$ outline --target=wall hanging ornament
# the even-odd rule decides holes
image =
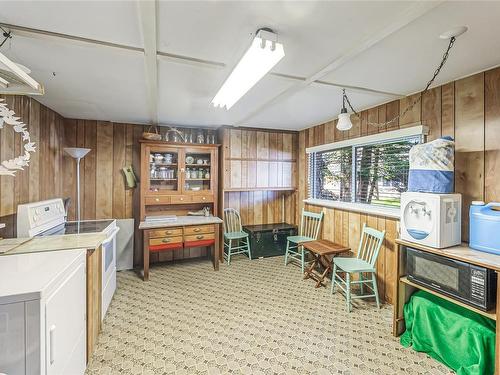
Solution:
[[[7,107],[4,99],[0,99],[0,131],[6,124],[13,127],[16,133],[21,133],[22,137],[24,154],[16,157],[13,159],[2,161],[0,165],[0,175],[4,175],[15,176],[15,174],[18,170],[22,170],[29,165],[30,153],[35,152],[35,143],[31,142],[29,133],[25,128],[26,125],[21,121],[19,117],[15,117],[15,112]]]

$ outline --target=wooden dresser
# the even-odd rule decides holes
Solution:
[[[153,223],[141,221],[138,229],[143,230],[143,257],[144,261],[143,272],[143,277],[146,282],[149,278],[149,262],[151,253],[201,247],[211,247],[213,250],[212,259],[214,270],[218,270],[219,266],[220,250],[220,226],[223,222],[219,217],[178,216],[176,222],[157,222]]]

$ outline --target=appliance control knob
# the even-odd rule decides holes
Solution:
[[[33,219],[35,223],[37,220],[38,222],[38,215],[34,215]]]
[[[63,210],[63,206],[61,205],[60,205],[57,207],[59,208],[59,212],[63,213],[61,212],[65,211]]]
[[[41,212],[41,211],[38,207],[35,211],[35,212],[38,216]]]

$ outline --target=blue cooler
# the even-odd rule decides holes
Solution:
[[[470,222],[469,245],[472,248],[482,251],[500,255],[500,203],[496,202],[492,202],[485,205],[484,202],[473,202],[470,208]]]

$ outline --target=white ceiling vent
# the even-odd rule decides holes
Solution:
[[[9,94],[32,95],[44,95],[44,90],[43,86],[30,77],[28,73],[31,73],[30,69],[20,64],[13,62],[0,52],[0,94]]]

